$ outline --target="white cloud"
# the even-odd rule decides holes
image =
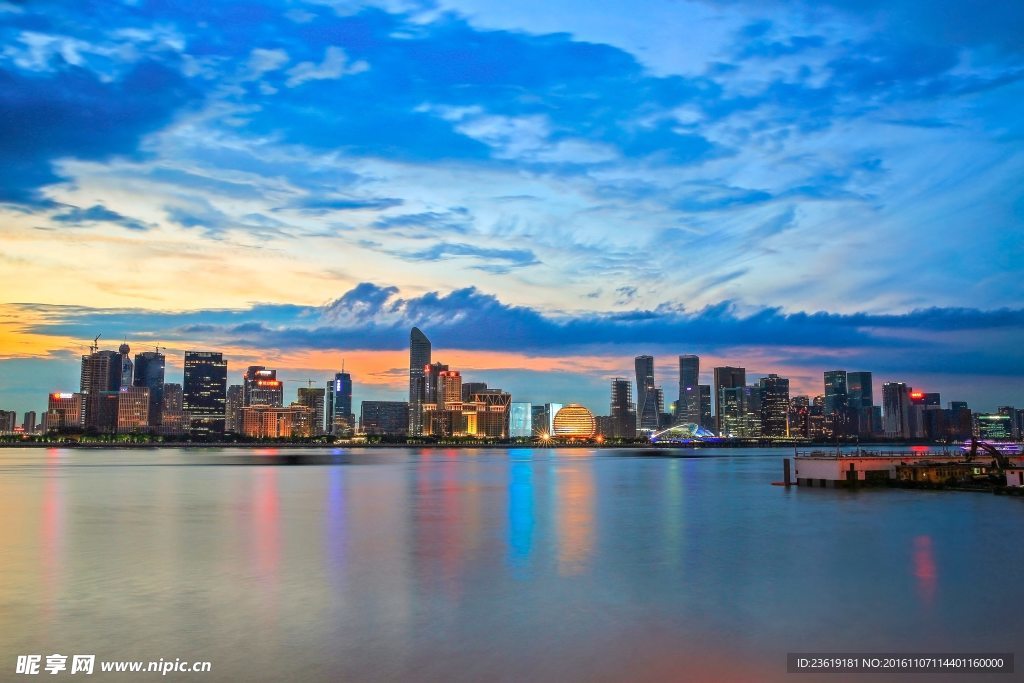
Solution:
[[[277,70],[284,66],[289,60],[289,56],[284,50],[278,49],[269,50],[267,49],[258,48],[253,50],[250,54],[247,65],[247,79],[259,79],[263,74]]]
[[[345,75],[351,75],[366,72],[369,68],[369,64],[361,60],[348,64],[348,57],[342,48],[337,46],[329,46],[326,50],[323,62],[319,64],[312,62],[302,62],[288,71],[289,78],[285,85],[289,87],[295,87],[303,83],[313,80],[331,80],[340,78]]]

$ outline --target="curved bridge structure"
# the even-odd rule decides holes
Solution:
[[[694,442],[717,441],[721,439],[711,431],[706,429],[695,423],[685,423],[672,426],[666,429],[651,434],[650,438],[652,442],[676,442],[685,443]]]

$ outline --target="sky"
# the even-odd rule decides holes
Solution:
[[[169,381],[180,381],[182,354],[189,349],[222,350],[234,384],[250,363],[276,367],[290,394],[311,380],[322,383],[343,365],[354,376],[354,400],[407,398],[408,328],[418,325],[433,342],[434,358],[527,402],[578,402],[606,415],[611,377],[633,377],[633,356],[650,353],[669,402],[677,396],[678,354],[699,353],[705,382],[715,365],[743,365],[749,379],[775,372],[791,378],[794,393],[821,394],[824,369],[872,370],[877,401],[884,381],[900,381],[983,410],[1024,403],[1024,8],[1017,0],[616,1],[330,0],[0,2],[0,409],[44,411],[47,392],[78,389],[78,358],[98,333],[102,349],[127,341],[135,352],[166,346]]]

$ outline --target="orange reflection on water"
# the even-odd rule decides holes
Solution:
[[[61,590],[61,571],[64,561],[64,495],[60,471],[59,454],[50,448],[46,461],[40,519],[40,551],[41,559],[42,591],[44,598],[44,614],[48,620],[53,617]]]
[[[555,514],[558,533],[558,568],[560,575],[576,575],[584,572],[593,550],[594,532],[594,510],[595,506],[593,472],[590,462],[570,465],[558,469],[555,478],[556,487]]]
[[[280,557],[280,523],[279,514],[278,473],[276,467],[259,467],[253,469],[254,487],[251,502],[253,524],[251,541],[255,544],[254,566],[263,582],[269,584],[273,587],[276,583]]]
[[[917,582],[918,591],[923,601],[929,605],[934,601],[937,585],[937,573],[931,537],[923,535],[914,538],[913,569]]]

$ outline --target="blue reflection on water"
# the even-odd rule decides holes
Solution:
[[[509,451],[510,474],[508,502],[509,510],[508,533],[510,556],[510,564],[520,568],[528,566],[532,547],[535,521],[534,514],[534,492],[533,451],[527,449]]]

